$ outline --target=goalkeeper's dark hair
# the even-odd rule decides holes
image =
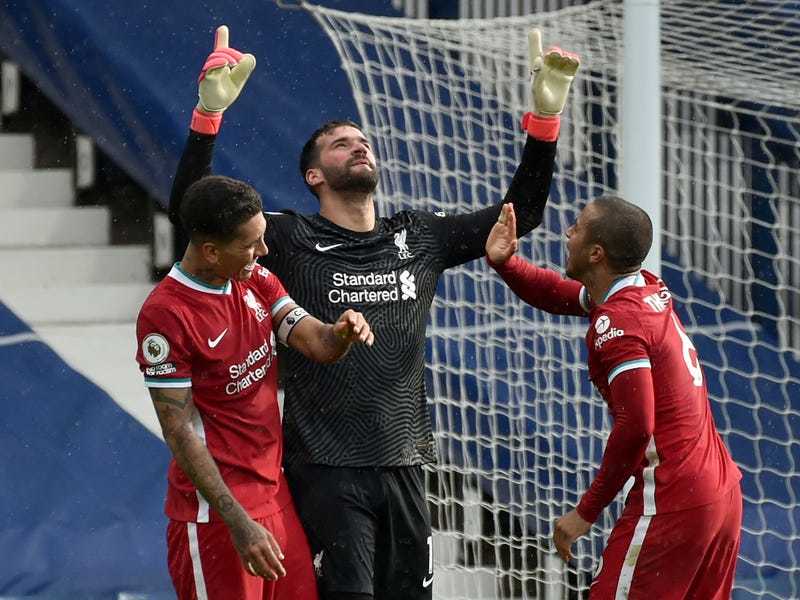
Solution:
[[[650,249],[653,239],[653,231],[651,219],[647,213],[639,207],[617,196],[606,195],[595,198],[592,203],[595,208],[595,214],[588,226],[590,239],[603,247],[609,264],[616,273],[627,273],[640,268]]]
[[[360,125],[350,120],[332,120],[325,123],[312,133],[310,137],[303,146],[300,156],[299,165],[300,172],[304,182],[306,182],[305,176],[309,168],[313,168],[318,163],[320,155],[320,150],[317,142],[320,137],[339,127],[352,127],[364,133]],[[314,189],[306,183],[307,187],[315,196],[317,195]]]
[[[180,216],[183,226],[193,243],[200,243],[209,240],[225,243],[235,239],[238,227],[263,210],[261,197],[253,187],[243,181],[223,176],[207,176],[193,183],[185,192],[180,209]]]

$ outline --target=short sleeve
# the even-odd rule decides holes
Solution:
[[[144,305],[137,321],[137,350],[136,359],[143,374],[146,387],[161,388],[178,388],[191,387],[191,346],[185,326],[177,314],[165,307]]]
[[[618,309],[611,311],[598,311],[591,324],[589,343],[601,376],[605,379],[604,384],[610,386],[615,377],[628,370],[639,368],[651,368],[649,349],[649,336],[642,326],[636,314],[628,311]]]
[[[279,278],[271,271],[261,266],[257,266],[253,274],[253,285],[258,288],[259,293],[270,306],[270,313],[273,317],[284,307],[295,302],[288,294]]]

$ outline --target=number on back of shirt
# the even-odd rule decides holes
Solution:
[[[680,338],[682,343],[682,353],[684,361],[695,386],[700,387],[703,385],[703,375],[696,349],[689,337],[683,330],[674,314],[671,314],[673,323]]]

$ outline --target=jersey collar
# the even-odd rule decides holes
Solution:
[[[647,284],[641,271],[625,276],[619,278],[614,281],[600,304],[605,303],[614,294],[628,287],[643,287]]]
[[[174,279],[185,286],[197,291],[217,295],[230,295],[232,288],[230,279],[222,286],[213,286],[190,275],[180,267],[180,263],[176,262],[171,269],[167,276]]]

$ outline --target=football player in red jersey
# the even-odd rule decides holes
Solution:
[[[741,474],[716,430],[697,353],[675,311],[671,294],[661,279],[640,268],[652,244],[652,224],[644,210],[618,197],[603,196],[587,204],[567,233],[567,280],[552,270],[539,268],[514,255],[517,248],[514,207],[506,204],[486,243],[487,259],[518,296],[531,305],[552,313],[588,316],[590,324],[586,337],[590,378],[609,406],[614,422],[598,473],[576,508],[556,521],[553,540],[563,560],[571,559],[571,544],[586,532],[631,476],[635,478],[623,511],[610,536],[590,592],[590,599],[675,599],[720,600],[730,598],[739,546],[742,515]]]
[[[169,466],[166,505],[169,570],[179,599],[316,600],[317,590],[309,547],[282,471],[282,429],[277,394],[276,339],[313,360],[326,363],[340,359],[354,343],[372,345],[374,336],[360,312],[345,310],[335,324],[323,324],[292,301],[277,276],[255,262],[269,251],[263,238],[267,227],[259,194],[247,184],[225,177],[206,177],[193,184],[185,194],[181,216],[191,240],[185,254],[144,302],[137,322],[138,360],[174,461]]]

